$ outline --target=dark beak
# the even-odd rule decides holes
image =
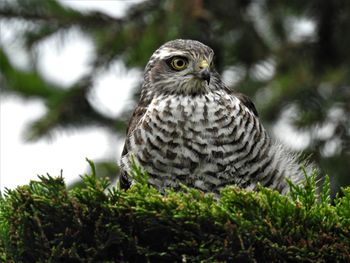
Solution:
[[[209,86],[210,80],[210,72],[209,68],[204,68],[206,69],[201,70],[198,75],[199,75],[199,78],[203,80],[207,81],[207,82]]]

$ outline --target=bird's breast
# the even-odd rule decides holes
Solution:
[[[143,121],[147,121],[162,124],[160,125],[176,124],[175,130],[186,130],[190,131],[194,128],[203,132],[208,128],[221,127],[231,118],[235,118],[238,116],[239,106],[239,102],[236,98],[221,94],[211,94],[209,95],[187,96],[176,96],[162,97],[154,99],[149,107],[147,112],[144,117]]]
[[[226,181],[219,177],[229,177],[228,171],[236,170],[231,164],[239,162],[239,158],[245,156],[247,152],[253,145],[250,139],[254,132],[255,120],[250,113],[244,110],[237,98],[224,94],[214,93],[210,95],[188,96],[170,96],[155,98],[149,106],[145,114],[129,139],[129,150],[146,170],[153,176],[151,180],[160,180],[160,182],[152,182],[156,185],[161,183],[171,185],[174,181],[171,176],[176,175],[178,179],[199,188],[202,181],[197,178],[203,177],[211,181],[212,186]]]

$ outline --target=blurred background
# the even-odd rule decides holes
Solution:
[[[12,188],[36,178],[37,174],[59,175],[62,171],[68,185],[78,184],[79,177],[87,168],[86,157],[96,162],[99,175],[113,177],[118,171],[117,161],[122,149],[127,122],[137,101],[144,67],[154,50],[166,41],[178,38],[196,39],[212,47],[216,54],[215,64],[227,85],[250,96],[255,103],[263,123],[271,135],[296,152],[302,152],[326,174],[330,175],[333,195],[342,187],[350,184],[350,1],[344,0],[333,1],[315,0],[306,1],[238,0],[113,0],[1,0],[0,5],[0,85],[1,89],[0,128],[0,162],[1,189]]]

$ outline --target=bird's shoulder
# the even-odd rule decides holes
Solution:
[[[127,130],[127,136],[129,136],[135,129],[146,112],[147,110],[148,104],[145,104],[140,102],[136,108],[135,109],[129,122]]]
[[[227,93],[230,95],[235,97],[244,105],[257,117],[258,117],[258,112],[252,100],[246,95],[242,93],[232,90],[228,88],[226,88]]]

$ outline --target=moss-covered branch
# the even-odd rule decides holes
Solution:
[[[93,168],[92,173],[83,177],[83,187],[68,190],[62,177],[40,176],[39,180],[13,190],[6,191],[1,198],[0,209],[0,223],[1,239],[0,249],[1,259],[6,262],[134,262],[138,261],[195,262],[231,261],[248,262],[296,261],[301,262],[350,262],[350,188],[343,189],[343,196],[335,199],[333,205],[329,205],[329,181],[326,182],[319,199],[316,198],[314,175],[308,176],[304,187],[293,187],[290,197],[282,196],[276,192],[263,188],[258,192],[251,192],[232,187],[228,187],[223,190],[219,200],[193,189],[184,188],[182,192],[168,191],[164,196],[140,180],[127,193],[110,187],[108,180],[98,179]],[[135,175],[142,177],[141,171],[137,170]]]

